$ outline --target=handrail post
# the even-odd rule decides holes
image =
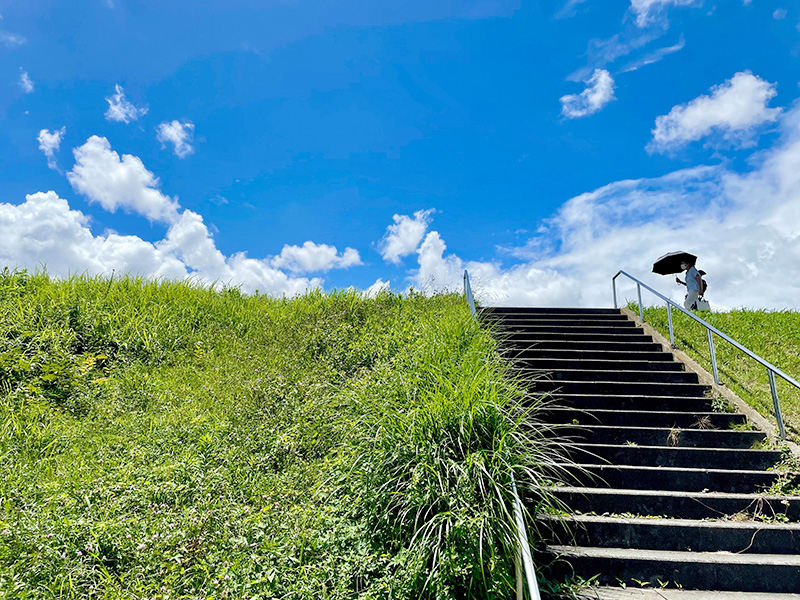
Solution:
[[[714,346],[713,339],[713,334],[711,330],[707,328],[708,341],[712,364],[712,368],[714,380],[717,385],[720,385]]]
[[[644,323],[643,309],[642,305],[641,290],[641,286],[638,282],[637,285],[637,290],[639,309],[640,318],[642,323]]]
[[[665,306],[667,306],[668,320],[670,339],[671,346],[675,348],[674,335],[673,324],[672,317],[671,306],[668,301]]]
[[[617,297],[616,282],[616,277],[612,279],[613,301],[614,308],[617,309],[618,307]]]
[[[778,398],[776,385],[775,382],[773,370],[768,368],[769,381],[774,407],[776,419],[778,426],[781,441],[786,439],[786,433]]]

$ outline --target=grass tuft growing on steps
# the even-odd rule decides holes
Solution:
[[[354,292],[312,293],[292,300],[242,295],[235,288],[218,291],[186,283],[80,277],[60,282],[44,275],[6,270],[0,274],[0,566],[0,598],[507,598],[512,584],[514,551],[509,510],[510,470],[544,508],[553,502],[542,485],[557,475],[558,449],[535,424],[536,404],[526,399],[495,352],[495,341],[472,321],[463,299],[455,295],[402,297],[387,292],[368,300]]]

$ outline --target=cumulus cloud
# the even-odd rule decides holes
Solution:
[[[67,201],[50,192],[27,195],[24,203],[17,205],[0,203],[0,261],[4,264],[33,268],[45,264],[50,273],[64,276],[74,273],[87,272],[91,274],[110,273],[112,269],[160,277],[179,278],[187,275],[186,268],[180,261],[137,237],[112,234],[93,237],[89,227],[89,218],[79,211],[70,209]]]
[[[559,306],[609,306],[611,302],[610,277],[621,268],[680,302],[684,291],[671,278],[651,274],[652,261],[668,251],[685,250],[699,255],[698,265],[709,273],[709,297],[714,307],[797,308],[800,295],[800,236],[795,225],[800,221],[800,105],[781,117],[782,139],[771,150],[760,153],[751,171],[741,174],[719,166],[679,170],[659,178],[618,181],[568,200],[524,247],[506,249],[519,263],[504,267],[498,262],[471,262],[449,253],[438,232],[430,231],[418,252],[419,269],[411,277],[410,284],[426,290],[460,290],[463,269],[468,268],[477,297],[489,304]],[[618,293],[621,301],[636,298],[635,285],[620,280]],[[655,303],[657,298],[644,295],[645,302]]]
[[[323,244],[316,244],[311,241],[306,241],[302,246],[292,245],[285,245],[280,254],[272,259],[271,264],[277,268],[286,269],[295,273],[324,272],[336,268],[346,268],[363,264],[358,251],[352,248],[346,248],[341,255],[335,246]]]
[[[736,74],[722,84],[711,88],[710,94],[698,97],[686,104],[675,106],[668,114],[657,117],[648,151],[664,152],[673,150],[712,134],[731,144],[746,145],[750,143],[758,127],[765,123],[777,120],[781,113],[781,108],[768,108],[767,104],[776,94],[775,85],[760,78],[747,71]]]
[[[115,84],[115,92],[112,96],[105,98],[109,106],[105,114],[106,119],[110,121],[122,122],[126,124],[136,120],[148,113],[148,106],[138,107],[126,99],[122,86]]]
[[[162,193],[158,188],[159,181],[152,172],[148,171],[138,157],[126,154],[121,157],[114,151],[106,138],[92,135],[85,144],[73,150],[76,163],[67,176],[74,190],[84,195],[92,202],[97,202],[106,210],[114,212],[119,208],[146,216],[150,220],[174,224],[178,217],[178,201]]]
[[[775,20],[781,20],[787,17],[787,11],[788,10],[779,8],[774,11],[772,15]]]
[[[40,130],[38,137],[39,149],[43,151],[47,159],[47,163],[49,168],[56,170],[58,169],[55,153],[59,150],[61,142],[66,131],[65,126],[60,129],[52,132],[46,129]]]
[[[596,69],[591,77],[585,81],[586,89],[579,94],[566,95],[561,97],[562,110],[561,114],[568,119],[579,118],[595,114],[615,99],[614,94],[614,80],[606,69]]]
[[[433,213],[434,209],[415,211],[412,217],[397,214],[393,215],[394,224],[388,226],[386,232],[379,245],[379,250],[384,260],[398,265],[403,257],[414,253],[425,235]]]
[[[369,298],[374,298],[379,295],[383,291],[387,291],[391,288],[389,282],[382,279],[378,278],[375,282],[364,291],[364,295]]]
[[[157,128],[157,138],[163,147],[168,143],[172,144],[175,154],[180,158],[184,158],[194,152],[194,148],[192,144],[195,126],[191,121],[184,121],[172,120],[174,121],[161,123]]]
[[[28,72],[21,68],[20,69],[20,77],[18,83],[21,89],[26,93],[32,93],[34,90],[34,83],[30,77]]]
[[[700,4],[702,0],[631,0],[631,4],[630,8],[635,16],[636,24],[640,27],[644,27],[650,25],[660,17],[666,9],[672,6],[695,6]]]
[[[149,277],[177,279],[190,278],[206,284],[219,286],[232,285],[240,286],[247,293],[256,292],[292,296],[320,286],[322,280],[293,277],[271,267],[266,260],[251,259],[242,253],[226,257],[218,250],[201,216],[188,210],[170,227],[165,238],[153,244],[138,237],[112,233],[94,236],[89,227],[89,218],[79,211],[71,209],[67,201],[51,191],[28,195],[22,204],[0,203],[0,264],[32,268],[45,266],[51,275],[66,276],[74,273],[109,274],[113,271]]]

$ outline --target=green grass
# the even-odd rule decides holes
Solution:
[[[700,313],[699,316],[721,331],[796,379],[800,378],[800,313],[787,311],[762,311],[736,310],[725,313]],[[715,335],[714,345],[720,381],[731,389],[751,406],[775,423],[773,404],[766,368]],[[711,373],[712,368],[706,331],[704,327],[677,311],[672,311],[676,345],[696,360]],[[796,441],[800,441],[800,391],[776,375],[776,386],[788,435]],[[648,308],[644,310],[645,321],[668,337],[667,308]]]
[[[512,469],[536,508],[547,510],[553,503],[545,486],[557,474],[558,449],[536,424],[536,405],[508,375],[493,338],[474,323],[461,297],[382,294],[371,300],[351,291],[278,299],[183,283],[77,277],[65,281],[5,269],[0,282],[0,598],[508,598],[514,574],[509,475]]]

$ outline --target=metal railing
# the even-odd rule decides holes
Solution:
[[[677,309],[705,327],[709,346],[714,380],[716,384],[720,386],[720,381],[717,366],[713,336],[715,334],[768,369],[767,370],[776,419],[781,440],[787,439],[775,381],[776,374],[799,390],[800,383],[796,380],[713,326],[626,272],[620,270],[613,276],[612,281],[614,308],[618,308],[617,298],[616,281],[619,276],[623,275],[636,283],[640,318],[643,323],[644,318],[641,289],[643,287],[658,297],[666,303],[667,309],[670,343],[674,346],[674,334],[672,318],[672,307]]]
[[[515,479],[512,471],[511,478],[513,501],[513,513],[517,535],[518,546],[516,568],[516,594],[517,600],[524,600],[525,584],[527,584],[528,600],[540,600],[540,595],[523,515],[522,505],[518,494]],[[469,305],[473,318],[478,318],[467,269],[463,277],[463,285],[464,295]]]

